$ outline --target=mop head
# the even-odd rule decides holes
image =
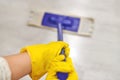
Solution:
[[[54,12],[39,11],[31,11],[30,13],[29,22],[28,20],[28,25],[34,27],[38,27],[44,29],[48,29],[53,31],[57,31],[56,26],[57,28],[57,26],[49,24],[50,23],[46,21],[50,21],[49,20],[54,24],[55,24],[55,17],[64,18],[71,20],[72,21],[68,21],[66,20],[67,24],[68,23],[67,25],[63,23],[63,32],[66,33],[75,35],[84,36],[90,37],[92,35],[94,27],[93,28],[94,24],[94,19],[92,18],[84,17],[80,17],[72,15],[68,15],[64,13],[65,14],[62,14],[58,12],[57,11],[53,13]],[[52,14],[53,17],[49,19],[49,16],[50,18]],[[47,22],[47,24],[45,23]]]

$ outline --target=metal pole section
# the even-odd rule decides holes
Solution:
[[[58,41],[63,41],[63,32],[61,23],[58,23],[58,28],[57,26],[58,30],[57,28],[58,37]]]

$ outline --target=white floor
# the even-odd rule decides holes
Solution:
[[[73,60],[74,64],[79,76],[79,80],[120,80],[120,68],[119,70],[120,64],[120,44],[119,46],[120,40],[120,36],[119,38],[120,32],[120,8],[119,10],[120,4],[120,0],[72,0],[74,1],[70,0],[65,2],[65,0],[55,0],[57,1],[49,0],[50,1],[40,0],[41,8],[42,10],[44,7],[41,6],[47,6],[44,8],[49,9],[47,10],[52,9],[54,8],[59,9],[65,12],[67,8],[69,12],[75,12],[75,14],[83,16],[91,17],[95,19],[95,29],[93,34],[91,38],[90,38],[75,36],[67,34],[64,35],[64,40],[69,43],[71,50],[71,56]],[[35,4],[33,1],[27,0],[0,0],[0,56],[6,55],[15,54],[19,52],[20,48],[26,45],[29,45],[39,43],[47,43],[51,41],[56,41],[56,33],[48,30],[44,30],[37,28],[29,27],[26,25],[29,15],[29,14],[31,2]],[[27,76],[21,79],[22,80],[32,80]],[[36,5],[40,5],[38,1]],[[62,5],[64,6],[59,6]]]

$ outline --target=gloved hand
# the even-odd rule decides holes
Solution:
[[[69,52],[68,44],[65,43],[61,41],[57,41],[59,42],[53,42],[46,44],[39,44],[35,45],[27,46],[21,49],[21,53],[26,52],[26,50],[29,55],[31,60],[32,68],[32,73],[31,71],[30,75],[32,79],[33,80],[37,80],[41,77],[47,72],[49,65],[51,61],[52,60],[56,57],[54,56],[58,56],[60,53],[62,48],[64,47],[66,56],[70,53]]]
[[[67,57],[65,63],[63,60],[65,59],[64,55],[60,55],[58,56],[51,62],[48,72],[46,79],[47,80],[59,80],[57,77],[57,72],[63,72],[68,73],[68,77],[67,80],[78,80],[78,77],[76,72],[73,66],[71,58]]]

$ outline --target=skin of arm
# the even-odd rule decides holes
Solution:
[[[7,60],[7,61],[9,65],[11,72],[12,73],[11,76],[12,79],[10,80],[18,80],[24,76],[30,73],[31,72],[31,68],[32,64],[31,66],[31,61],[29,56],[27,52],[26,52],[22,54],[16,54],[8,56],[3,57]]]

